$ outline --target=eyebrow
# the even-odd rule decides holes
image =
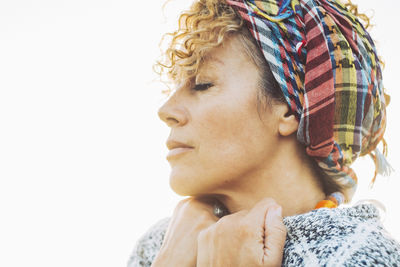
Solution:
[[[219,63],[219,64],[224,66],[225,65],[224,62],[214,56],[211,56],[209,55],[204,57],[204,61],[202,61],[206,64],[210,62],[214,62]]]

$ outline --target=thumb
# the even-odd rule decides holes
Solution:
[[[283,255],[283,251],[286,238],[286,228],[283,223],[282,212],[282,208],[277,205],[272,205],[268,210],[265,217],[265,226],[264,249],[264,264],[268,266],[281,266],[282,259]]]

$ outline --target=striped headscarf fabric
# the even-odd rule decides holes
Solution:
[[[373,41],[359,20],[342,4],[334,0],[226,0],[244,20],[248,28],[258,43],[283,94],[290,108],[296,115],[299,121],[297,139],[306,145],[307,154],[316,160],[325,173],[344,188],[343,195],[339,192],[330,196],[339,203],[351,200],[357,185],[357,178],[350,166],[358,156],[370,154],[378,165],[384,158],[376,148],[378,143],[382,140],[386,124],[385,98],[379,61]],[[382,168],[376,165],[377,170]]]

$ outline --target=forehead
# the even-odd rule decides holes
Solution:
[[[221,67],[225,66],[224,58],[220,56],[222,55],[217,52],[214,51],[210,52],[204,57],[203,58],[200,64],[200,68],[204,65],[210,66]]]
[[[200,69],[205,66],[210,67],[224,68],[241,67],[245,67],[249,64],[252,64],[252,61],[247,54],[244,49],[243,45],[237,37],[231,37],[223,41],[221,45],[208,51],[202,59],[200,65]]]

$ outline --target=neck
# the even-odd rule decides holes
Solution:
[[[302,156],[289,158],[287,154],[282,157],[275,157],[276,160],[272,161],[251,173],[247,174],[236,182],[224,187],[224,189],[216,192],[215,197],[232,213],[242,210],[249,210],[258,202],[265,198],[273,198],[282,208],[284,217],[304,213],[313,210],[318,202],[326,197],[319,182],[311,166],[309,157],[304,154],[302,146],[299,151],[303,153]]]

